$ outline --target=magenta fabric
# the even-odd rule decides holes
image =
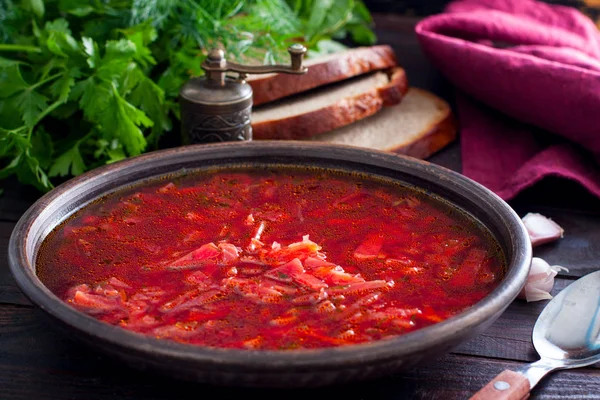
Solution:
[[[450,4],[445,13],[427,18],[417,25],[416,32],[423,49],[435,65],[458,89],[457,105],[460,124],[464,174],[483,184],[507,200],[546,176],[551,175],[575,180],[600,198],[600,108],[600,34],[592,21],[576,10],[568,7],[551,5],[532,0],[459,0]],[[540,140],[545,135],[551,140]]]

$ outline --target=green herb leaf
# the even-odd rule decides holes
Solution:
[[[22,182],[46,191],[53,187],[47,176],[65,177],[151,149],[158,148],[161,136],[172,129],[180,115],[177,101],[180,88],[190,77],[202,75],[201,65],[210,47],[224,47],[229,59],[246,63],[284,62],[288,60],[286,49],[292,43],[301,41],[308,46],[310,56],[337,51],[345,47],[333,40],[350,37],[357,43],[370,44],[376,40],[370,28],[371,18],[362,0],[128,0],[106,1],[62,0],[1,0],[0,6],[0,179],[13,174]]]
[[[44,1],[42,0],[23,0],[23,4],[25,8],[31,10],[37,17],[41,18],[43,17],[45,12],[45,8]]]
[[[156,64],[156,61],[152,55],[152,51],[147,46],[157,38],[157,33],[155,28],[148,21],[146,22],[122,31],[126,38],[135,44],[136,48],[134,59],[144,67]]]
[[[118,41],[108,41],[106,44],[106,51],[104,56],[102,60],[102,64],[109,64],[116,61],[121,61],[125,60],[129,61],[136,53],[136,45],[131,41],[127,39],[122,39]]]
[[[61,154],[54,162],[50,168],[49,175],[51,177],[59,176],[63,177],[70,174],[76,176],[81,174],[85,171],[86,167],[79,149],[79,141],[74,146]]]
[[[324,22],[328,13],[334,4],[336,0],[324,0],[320,1],[315,1],[313,2],[309,20],[306,27],[306,33],[308,37],[312,37],[318,34],[321,29]]]
[[[94,153],[97,158],[105,157],[107,164],[122,160],[122,159],[126,158],[126,155],[121,144],[116,140],[108,141],[104,139],[101,139],[96,142],[97,149]]]
[[[21,61],[8,59],[6,58],[0,57],[0,69],[9,68],[7,67],[15,66],[21,64],[25,64]]]
[[[138,107],[148,115],[154,116],[154,124],[152,128],[152,132],[148,139],[149,143],[157,144],[159,138],[163,132],[171,130],[171,122],[168,117],[169,111],[168,107],[165,102],[165,95],[163,90],[150,79],[144,78],[136,87],[131,94],[129,98],[132,104]]]
[[[56,20],[46,23],[45,27],[45,31],[47,35],[46,45],[53,54],[63,57],[74,57],[79,55],[80,49],[76,40],[71,36],[71,32],[68,26],[68,22],[64,19],[61,18]]]
[[[24,125],[21,117],[21,113],[18,108],[16,102],[11,98],[6,99],[0,99],[0,127],[11,130],[16,129]]]
[[[14,155],[14,150],[17,149],[17,154],[19,151],[19,149],[23,149],[27,147],[27,143],[26,136],[28,131],[25,126],[18,127],[20,128],[10,130],[6,129],[0,128],[0,157]]]
[[[0,86],[3,90],[0,90],[0,98],[7,98],[19,92],[28,88],[29,86],[23,79],[20,72],[20,68],[18,64],[14,64],[4,68],[0,69]]]
[[[42,191],[47,191],[53,188],[53,186],[44,170],[40,166],[38,160],[30,155],[29,151],[25,151],[19,164],[16,169],[16,175],[20,182],[33,185]]]
[[[0,169],[0,179],[3,179],[10,175],[15,174],[21,183],[31,185],[37,188],[41,191],[47,191],[54,187],[49,180],[44,170],[40,167],[39,162],[36,158],[30,155],[28,147],[19,147],[17,152],[8,165],[2,169]]]
[[[120,74],[127,69],[128,65],[133,62],[133,59],[136,53],[136,45],[131,41],[126,39],[122,39],[118,41],[107,41],[105,54],[97,67],[96,74],[99,78],[109,81],[119,78]]]
[[[325,39],[319,41],[313,49],[309,50],[310,56],[314,57],[318,56],[322,56],[342,51],[347,49],[347,47],[340,43],[336,41]]]
[[[22,114],[23,121],[27,127],[32,128],[35,124],[38,117],[44,109],[48,107],[47,102],[48,98],[32,89],[28,88],[14,98],[14,100]]]
[[[91,115],[92,111],[92,107],[86,103],[89,101],[93,101],[93,98],[84,101],[83,97],[86,92],[92,94],[94,87],[95,83],[93,77],[89,77],[85,79],[76,82],[71,91],[69,98],[71,100],[80,101],[80,105],[83,111],[89,115]],[[86,106],[90,106],[90,110],[86,110]]]
[[[141,32],[137,32],[127,37],[131,42],[135,44],[136,48],[136,52],[133,58],[144,67],[156,64],[156,62],[149,48],[144,45],[144,34]]]
[[[359,0],[355,0],[355,6],[353,12],[353,16],[360,21],[365,23],[366,24],[371,24],[372,22],[372,17],[369,12],[363,1]]]
[[[141,128],[153,126],[153,122],[143,112],[132,105],[121,96],[113,83],[101,82],[95,83],[92,77],[77,84],[72,91],[76,99],[81,93],[80,104],[87,118],[98,125],[103,137],[108,140],[117,139],[122,143],[129,155],[138,155],[145,149],[146,141]]]
[[[355,25],[351,25],[347,27],[348,31],[349,31],[354,42],[363,45],[374,45],[377,41],[377,37],[372,30],[365,25],[361,24],[357,24]]]
[[[87,16],[93,12],[94,8],[87,2],[83,2],[79,0],[59,0],[59,10],[64,13],[69,13],[76,16],[81,17]]]
[[[31,156],[37,159],[41,168],[46,169],[51,166],[54,144],[51,135],[44,130],[40,128],[35,131],[31,138]]]
[[[50,86],[50,91],[53,96],[58,98],[57,100],[63,103],[67,101],[69,97],[71,90],[75,83],[75,79],[81,75],[79,68],[75,67],[65,73],[56,81]]]
[[[90,68],[95,68],[100,62],[100,56],[98,46],[95,41],[91,38],[87,37],[83,37],[82,40],[84,51],[87,56],[86,61]]]
[[[147,142],[140,128],[143,127],[149,127],[153,125],[153,121],[148,118],[143,111],[139,110],[121,97],[116,90],[116,88],[113,88],[113,94],[111,99],[108,103],[109,107],[104,112],[103,116],[102,131],[111,133],[122,142],[124,147],[129,155],[138,155],[142,153],[146,146]]]
[[[146,77],[138,65],[138,64],[131,62],[127,66],[121,73],[121,74],[117,79],[113,79],[114,84],[115,83],[119,90],[120,95],[126,97],[142,80],[146,79]]]
[[[122,147],[115,147],[117,148],[112,148],[107,151],[108,158],[106,162],[108,164],[116,162],[122,160],[126,158],[126,155]]]
[[[10,162],[10,163],[0,170],[0,179],[3,179],[13,174],[17,169],[20,164],[22,159],[23,153],[22,151],[21,151],[17,153],[17,154]]]

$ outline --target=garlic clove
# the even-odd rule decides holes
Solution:
[[[531,302],[545,300],[551,300],[553,297],[549,292],[533,287],[526,289],[526,296],[525,298],[527,302]]]
[[[537,257],[533,257],[530,272],[525,285],[521,292],[519,293],[518,298],[524,299],[528,302],[552,299],[552,295],[550,293],[554,285],[554,279],[559,271],[563,270],[568,272],[568,269],[560,266],[550,266],[547,262],[542,259]]]
[[[548,218],[538,213],[529,213],[522,218],[522,220],[530,237],[531,243],[533,247],[556,240],[563,237],[564,229],[555,222]]]

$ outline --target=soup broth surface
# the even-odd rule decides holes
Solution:
[[[499,284],[506,266],[498,244],[481,225],[449,204],[388,179],[321,169],[306,169],[278,166],[203,171],[180,177],[158,180],[114,193],[80,210],[49,235],[38,253],[37,273],[46,286],[69,305],[104,322],[157,338],[215,347],[277,350],[330,347],[378,340],[399,335],[445,320],[478,302]]]

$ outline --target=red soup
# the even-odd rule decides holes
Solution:
[[[85,207],[49,235],[38,254],[38,275],[51,291],[73,307],[104,322],[150,336],[206,346],[249,349],[281,349],[320,348],[372,341],[399,335],[442,321],[468,308],[494,290],[504,274],[505,264],[498,244],[482,226],[445,202],[383,178],[317,169],[313,170],[284,167],[267,167],[207,171],[126,189]]]

